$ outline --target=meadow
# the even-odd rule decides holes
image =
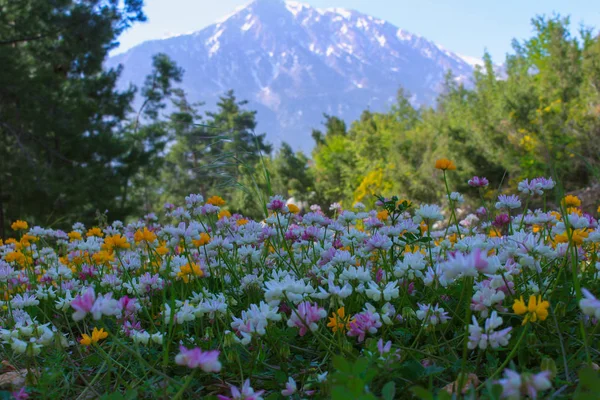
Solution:
[[[491,203],[481,196],[481,206],[471,213],[460,213],[464,196],[451,190],[447,179],[457,168],[453,161],[441,159],[435,163],[439,184],[445,186],[447,207],[379,196],[372,210],[359,203],[345,209],[335,203],[327,210],[315,205],[306,211],[276,195],[267,201],[267,218],[257,221],[231,212],[222,197],[190,194],[182,205],[166,204],[160,218],[153,213],[129,224],[100,218],[94,227],[75,222],[69,232],[32,225],[20,219],[11,224],[12,237],[0,244],[0,332],[2,355],[0,398],[130,399],[139,398],[297,399],[312,398],[354,399],[403,398],[444,399],[597,398],[600,389],[598,380],[600,299],[598,248],[600,230],[596,217],[582,211],[579,197],[562,194],[553,179],[544,177],[519,182],[515,196],[500,194]],[[474,177],[467,182],[475,196],[489,186],[487,178]],[[558,196],[555,209],[546,206]],[[541,208],[529,209],[528,204],[542,204]]]

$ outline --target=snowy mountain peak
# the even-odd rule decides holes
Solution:
[[[218,96],[233,88],[239,98],[249,100],[251,108],[258,111],[258,131],[267,132],[270,141],[277,144],[285,140],[298,149],[309,150],[313,146],[310,131],[321,124],[323,113],[337,115],[348,120],[358,118],[364,109],[386,110],[395,99],[397,90],[402,87],[411,93],[414,104],[433,104],[447,71],[452,70],[459,82],[468,82],[476,61],[447,50],[422,37],[399,28],[390,23],[356,11],[339,8],[319,9],[297,1],[271,0],[254,0],[218,22],[192,34],[146,42],[110,59],[107,66],[124,65],[121,84],[140,84],[150,71],[152,55],[163,51],[186,70],[183,87],[191,100],[214,104]]]

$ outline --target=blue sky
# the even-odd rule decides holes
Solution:
[[[530,37],[532,32],[530,19],[537,14],[553,14],[570,15],[574,33],[582,23],[595,28],[600,28],[600,1],[596,0],[395,0],[305,0],[301,2],[317,7],[339,7],[352,9],[384,19],[403,29],[421,35],[454,52],[467,56],[480,57],[487,47],[495,62],[503,62],[505,54],[511,51],[511,42],[513,38],[522,39]],[[120,37],[121,46],[114,53],[123,51],[145,41],[198,30],[212,23],[250,1],[244,0],[146,0],[145,11],[148,17],[147,23],[135,25]]]

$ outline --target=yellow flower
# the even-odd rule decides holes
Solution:
[[[91,336],[87,335],[88,334],[83,334],[80,343],[85,346],[89,346],[92,344],[98,343],[99,341],[104,339],[108,337],[108,332],[105,332],[103,328],[102,327],[99,331],[96,327],[94,327]]]
[[[207,200],[207,204],[210,204],[216,206],[222,206],[226,204],[225,200],[219,196],[212,196]]]
[[[538,319],[543,322],[548,316],[548,309],[551,304],[547,301],[543,301],[541,296],[536,297],[535,295],[531,295],[528,303],[526,306],[522,295],[519,300],[515,300],[513,306],[513,310],[517,315],[521,315],[526,314],[522,324],[523,325],[530,321],[535,323]]]
[[[166,247],[166,242],[161,242],[159,247],[156,248],[156,251],[159,255],[163,256],[169,253],[169,250],[167,246]]]
[[[291,203],[287,205],[288,209],[290,213],[295,214],[299,213],[300,211],[299,207],[294,204],[291,204]]]
[[[337,311],[332,313],[332,315],[329,319],[329,322],[326,327],[330,327],[334,333],[339,332],[344,333],[348,329],[349,317],[345,315],[345,307],[340,307]]]
[[[25,233],[22,237],[20,242],[23,246],[28,247],[30,246],[31,242],[36,242],[40,239],[37,237],[32,235],[26,234]]]
[[[86,234],[87,237],[95,236],[98,237],[103,237],[104,235],[104,234],[101,229],[97,227],[93,227],[88,230]]]
[[[180,267],[180,272],[177,273],[177,277],[181,278],[185,283],[189,283],[190,278],[198,277],[202,277],[204,274],[203,270],[199,266],[199,265],[195,263],[189,264],[189,263]]]
[[[155,234],[146,227],[144,227],[142,231],[142,229],[138,229],[134,234],[134,239],[136,243],[138,243],[142,241],[146,241],[147,243],[151,243],[155,241],[156,239],[156,234]]]
[[[193,240],[192,243],[197,247],[203,246],[209,243],[210,241],[210,237],[207,233],[203,232],[201,233],[200,234],[200,239],[196,240]]]
[[[107,251],[111,251],[115,248],[120,248],[125,249],[130,248],[130,244],[127,242],[127,238],[119,234],[116,234],[111,236],[107,236],[104,241],[105,242],[103,246]]]
[[[247,224],[249,222],[248,219],[243,218],[236,220],[236,225],[238,226],[242,226]]]
[[[103,264],[114,261],[114,254],[109,253],[108,251],[102,250],[93,255],[92,258],[97,264]]]
[[[436,160],[435,164],[435,168],[437,169],[444,170],[456,170],[456,166],[453,161],[449,160],[445,158],[440,159]]]
[[[18,220],[11,224],[11,228],[16,231],[19,230],[24,230],[28,229],[28,224],[26,221]]]
[[[381,222],[387,221],[387,220],[389,216],[389,212],[387,210],[383,210],[377,213],[377,217]]]
[[[223,217],[229,218],[231,217],[231,213],[229,211],[225,210],[221,210],[218,215],[218,219],[220,219],[225,218]]]
[[[6,262],[10,263],[12,262],[16,262],[20,265],[22,266],[25,264],[26,260],[26,256],[20,251],[14,251],[7,253],[4,257]]]
[[[82,236],[80,232],[76,231],[73,231],[69,233],[68,236],[69,237],[71,242],[78,241],[82,240]]]
[[[581,209],[574,207],[571,207],[567,208],[567,214],[569,214],[569,215],[574,213],[578,215],[578,216],[582,216],[583,214]]]
[[[582,244],[584,239],[588,237],[589,233],[586,229],[577,229],[572,231],[571,238],[574,244],[578,245]],[[567,232],[560,234],[556,234],[554,238],[554,244],[561,243],[568,243],[568,236]]]
[[[576,196],[570,195],[568,195],[564,197],[563,201],[563,205],[566,207],[577,207],[581,206],[581,200]]]

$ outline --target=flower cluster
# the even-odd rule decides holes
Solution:
[[[501,194],[493,206],[482,196],[483,207],[463,217],[454,210],[466,197],[447,189],[450,212],[435,204],[415,205],[407,201],[381,197],[377,209],[368,211],[361,203],[348,210],[337,203],[328,208],[314,206],[301,213],[300,208],[275,195],[265,206],[265,219],[255,220],[227,210],[224,198],[188,195],[183,206],[166,205],[162,222],[154,215],[126,224],[119,221],[89,228],[77,222],[67,231],[30,225],[22,220],[12,223],[13,237],[0,244],[0,338],[5,354],[39,364],[59,350],[67,357],[83,354],[76,362],[84,365],[93,354],[124,374],[131,374],[121,357],[113,363],[114,354],[128,354],[166,387],[181,375],[197,374],[203,387],[224,399],[261,399],[264,393],[280,393],[285,396],[310,396],[323,384],[339,384],[331,361],[338,353],[347,358],[366,357],[384,373],[412,369],[416,359],[424,368],[435,364],[447,375],[427,378],[427,385],[454,381],[457,364],[463,377],[470,372],[485,380],[484,372],[517,361],[522,373],[507,369],[500,382],[506,398],[534,397],[551,386],[547,372],[530,372],[537,366],[526,357],[515,358],[516,351],[527,352],[526,341],[536,344],[535,351],[551,353],[556,359],[564,357],[558,345],[545,347],[545,341],[568,334],[575,358],[586,355],[585,346],[597,345],[596,329],[600,320],[600,302],[591,292],[600,293],[599,224],[593,216],[582,211],[580,199],[569,195],[561,201],[567,213],[522,207],[548,195],[556,184],[547,177],[521,181],[517,194]],[[473,177],[467,184],[483,194],[490,182],[485,177]],[[435,164],[445,178],[457,165],[444,158]],[[197,381],[187,378],[172,385],[182,393]],[[553,311],[559,316],[560,327],[548,319]],[[490,378],[495,382],[504,367]],[[286,361],[285,372],[276,366]],[[277,379],[266,379],[275,370]],[[409,386],[418,383],[419,372]],[[583,331],[587,338],[576,338]]]

